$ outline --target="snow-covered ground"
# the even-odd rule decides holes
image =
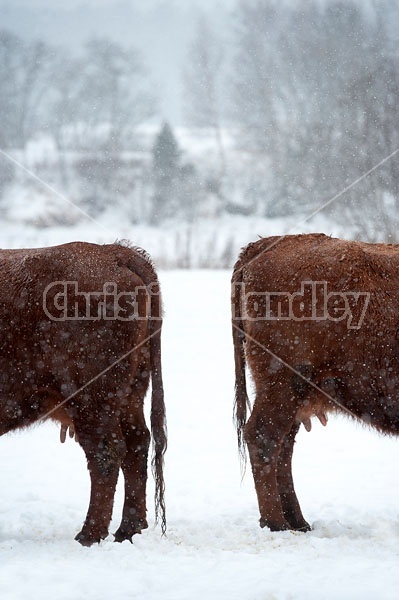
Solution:
[[[3,485],[0,503],[0,595],[6,600],[100,600],[104,599],[221,600],[333,599],[350,600],[398,599],[399,582],[399,440],[380,436],[355,423],[332,417],[326,429],[315,421],[311,434],[301,430],[296,443],[294,473],[297,491],[306,518],[314,525],[312,533],[273,533],[258,527],[258,509],[249,467],[242,482],[232,421],[233,394],[233,368],[229,313],[229,271],[171,271],[160,273],[166,310],[163,346],[165,388],[168,414],[169,442],[166,465],[168,533],[163,539],[158,528],[153,529],[153,482],[149,478],[148,503],[150,528],[134,539],[134,544],[114,544],[111,536],[100,545],[85,549],[72,539],[82,524],[88,506],[89,480],[82,450],[71,439],[61,446],[57,426],[51,423],[0,438],[0,475]],[[121,514],[122,490],[119,485],[111,531],[117,528]]]

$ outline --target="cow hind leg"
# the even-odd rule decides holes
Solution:
[[[290,525],[291,529],[301,531],[310,531],[310,526],[303,517],[297,497],[295,492],[292,474],[292,457],[295,438],[301,423],[294,423],[290,431],[284,438],[278,460],[277,471],[277,484],[282,508],[285,519]]]
[[[101,541],[107,537],[113,508],[115,491],[120,467],[125,453],[125,443],[119,427],[112,428],[108,426],[105,432],[96,423],[89,431],[86,425],[83,429],[75,422],[76,431],[78,435],[79,442],[85,452],[91,479],[91,489],[89,509],[82,529],[74,538],[84,546],[90,546]]]
[[[244,434],[250,457],[259,507],[261,528],[267,526],[271,531],[287,530],[292,528],[284,513],[278,485],[277,476],[279,458],[285,436],[289,433],[294,422],[296,407],[287,389],[287,395],[282,388],[277,393],[273,389],[273,395],[261,393],[257,395],[252,413],[245,428]]]
[[[115,533],[115,542],[121,542],[128,539],[132,543],[132,536],[139,533],[148,526],[146,518],[146,493],[147,471],[148,453],[150,442],[150,434],[143,417],[138,424],[128,423],[122,424],[122,428],[127,449],[126,454],[122,463],[122,469],[125,481],[125,497],[122,516],[122,520],[119,528]]]

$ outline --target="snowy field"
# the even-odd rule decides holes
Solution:
[[[311,433],[300,432],[294,458],[294,477],[303,512],[313,527],[312,533],[272,533],[258,527],[258,511],[250,468],[241,482],[232,417],[234,380],[229,315],[229,271],[176,271],[160,273],[166,309],[163,345],[165,388],[168,414],[169,446],[166,458],[168,536],[162,539],[159,528],[153,528],[153,481],[149,479],[148,503],[150,528],[134,539],[134,543],[113,544],[112,535],[99,546],[83,548],[73,540],[83,521],[88,505],[89,479],[82,450],[71,439],[61,446],[58,427],[51,423],[0,438],[2,491],[0,506],[0,566],[1,598],[8,600],[100,600],[104,599],[221,600],[333,599],[346,600],[398,599],[399,583],[399,440],[384,438],[352,422],[332,417],[326,429],[315,421]],[[118,489],[111,532],[119,525],[122,500],[122,485]]]

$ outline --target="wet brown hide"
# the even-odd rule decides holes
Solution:
[[[166,432],[161,365],[161,337],[162,313],[159,283],[153,266],[145,251],[125,244],[97,245],[80,241],[49,248],[0,251],[0,434],[49,418],[61,422],[61,442],[70,428],[86,454],[91,480],[91,496],[87,516],[81,531],[75,538],[82,544],[88,546],[106,537],[112,513],[115,489],[120,468],[125,478],[125,500],[121,525],[115,535],[117,541],[129,540],[147,526],[146,505],[147,458],[151,435],[144,419],[143,405],[150,379],[152,380],[151,427],[154,448],[153,467],[156,483],[156,513],[161,519],[163,532],[165,528],[163,457],[166,447]],[[121,294],[117,303],[114,295],[104,297],[103,289]]]
[[[336,410],[356,418],[384,433],[395,435],[399,434],[399,280],[399,246],[346,241],[319,234],[264,238],[247,246],[242,252],[234,268],[232,280],[232,319],[236,376],[236,419],[239,444],[242,454],[246,445],[249,452],[261,516],[260,524],[274,530],[292,529],[305,531],[311,529],[302,514],[293,485],[291,462],[295,437],[301,423],[310,431],[312,417],[316,416],[325,426],[328,412]],[[252,412],[247,422],[246,362],[254,380],[256,396]]]

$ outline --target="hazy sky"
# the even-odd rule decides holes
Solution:
[[[168,119],[173,125],[184,124],[184,113],[182,109],[182,89],[181,74],[186,61],[187,50],[192,37],[197,18],[203,12],[208,15],[218,36],[223,37],[229,31],[231,24],[230,17],[238,0],[0,0],[0,27],[9,28],[26,39],[42,38],[51,43],[66,46],[72,54],[90,37],[104,35],[124,44],[138,49],[149,71],[149,77],[155,93],[160,99],[160,119]],[[305,2],[307,0],[274,0],[274,2],[289,4]],[[373,0],[356,0],[364,6],[373,3]],[[328,0],[319,0],[322,4]]]
[[[174,125],[182,122],[181,97],[181,76],[188,45],[192,37],[195,21],[202,10],[211,17],[219,31],[223,29],[236,0],[41,0],[0,0],[0,27],[9,28],[24,38],[43,38],[52,43],[69,47],[72,51],[90,37],[97,35],[106,35],[123,44],[138,48],[150,72],[154,87],[161,99],[161,117],[169,119]]]

